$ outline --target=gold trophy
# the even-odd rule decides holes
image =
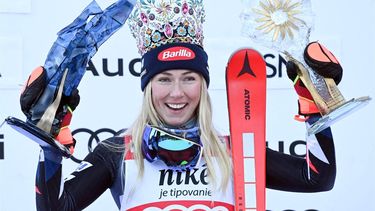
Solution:
[[[243,25],[243,33],[262,45],[277,50],[285,55],[288,61],[293,61],[298,67],[298,74],[302,81],[310,92],[322,116],[318,121],[308,127],[308,135],[317,133],[328,127],[343,117],[364,106],[372,99],[368,96],[346,101],[332,78],[325,78],[314,71],[305,62],[303,56],[303,50],[309,42],[309,38],[313,22],[313,14],[310,0],[243,0],[244,8],[241,14]]]
[[[314,101],[320,112],[322,116],[318,121],[311,125],[308,129],[308,135],[315,134],[323,130],[331,125],[335,122],[356,110],[366,105],[371,99],[369,96],[354,98],[348,101],[347,102],[336,85],[335,81],[331,78],[325,78],[317,73],[313,70],[307,65],[295,59],[292,55],[285,51],[284,53],[288,61],[292,61],[296,64],[298,68],[297,73],[300,78],[313,97]]]

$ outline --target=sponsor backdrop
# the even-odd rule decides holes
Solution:
[[[240,0],[232,1],[206,1],[205,48],[208,52],[211,78],[210,92],[214,107],[214,120],[218,129],[224,133],[228,133],[227,109],[224,74],[226,62],[233,51],[243,47],[254,47],[264,55],[268,66],[267,119],[267,139],[269,147],[298,156],[304,156],[304,124],[294,121],[292,116],[297,112],[296,96],[286,75],[284,59],[276,52],[260,47],[241,35],[241,22],[239,17],[243,6]],[[138,113],[142,95],[139,78],[135,77],[139,71],[140,64],[135,42],[126,26],[118,31],[109,41],[105,43],[89,64],[86,74],[79,87],[82,100],[74,115],[72,128],[78,141],[76,149],[76,160],[81,159],[96,146],[97,142],[130,125]],[[37,66],[43,64],[46,56],[56,37],[57,32],[72,21],[90,1],[86,0],[45,1],[37,0],[1,0],[0,8],[0,120],[10,115],[24,119],[19,104],[19,91],[28,74]],[[267,209],[272,211],[293,210],[297,211],[364,210],[375,210],[373,199],[375,192],[375,171],[372,164],[375,159],[374,113],[375,105],[373,101],[367,107],[335,124],[332,128],[335,138],[337,157],[337,177],[336,184],[332,191],[323,193],[291,193],[267,190]],[[315,26],[311,35],[311,40],[319,40],[335,53],[344,68],[344,77],[339,87],[346,99],[366,95],[375,96],[374,78],[375,54],[375,27],[374,0],[360,0],[352,2],[312,0],[313,8],[315,12]],[[36,144],[14,131],[8,126],[3,126],[0,130],[0,210],[35,210],[34,177],[40,148]],[[102,197],[86,210],[117,210],[110,195],[107,191]],[[64,160],[64,175],[72,171],[77,164],[71,160]],[[115,1],[98,0],[103,8]]]

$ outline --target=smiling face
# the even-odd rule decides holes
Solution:
[[[187,70],[168,70],[154,76],[151,81],[152,99],[153,104],[157,112],[163,121],[165,123],[172,126],[179,126],[185,123],[193,117],[199,103],[201,90],[202,78],[198,73]]]

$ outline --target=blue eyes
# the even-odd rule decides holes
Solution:
[[[163,78],[159,78],[158,81],[161,82],[168,82],[172,81],[168,78],[167,78],[161,77]]]
[[[166,77],[161,77],[157,79],[157,81],[165,83],[168,82],[172,82],[173,80],[172,78]],[[191,76],[187,76],[187,77],[182,78],[182,81],[186,82],[195,81],[196,79],[196,78]]]
[[[195,81],[197,79],[194,77],[188,77],[184,80],[191,81]]]

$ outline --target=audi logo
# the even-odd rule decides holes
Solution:
[[[76,142],[75,152],[73,156],[71,156],[71,160],[72,160],[77,163],[80,163],[87,154],[93,151],[96,146],[99,142],[116,135],[119,134],[125,130],[125,129],[118,130],[118,131],[108,128],[102,128],[94,131],[90,129],[86,128],[79,128],[72,131],[72,136],[76,139],[77,143]],[[87,151],[83,150],[87,147]]]

